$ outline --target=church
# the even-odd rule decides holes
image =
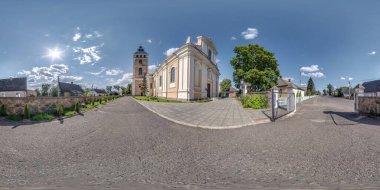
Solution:
[[[165,59],[152,74],[148,74],[148,61],[149,55],[141,45],[134,54],[132,89],[132,95],[144,95],[144,89],[147,96],[153,96],[170,99],[185,100],[195,100],[216,97],[218,96],[219,89],[219,79],[220,73],[216,61],[217,51],[215,45],[210,38],[198,35],[196,43],[192,43],[190,37],[188,37],[186,42],[183,46],[179,48]]]

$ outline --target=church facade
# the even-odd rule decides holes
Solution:
[[[164,60],[152,74],[148,74],[148,55],[141,46],[134,55],[132,95],[139,95],[143,94],[142,87],[146,86],[146,95],[159,97],[163,98],[183,100],[192,100],[210,98],[218,96],[219,88],[219,79],[220,73],[216,61],[217,51],[215,46],[211,39],[203,36],[197,36],[197,43],[192,43],[189,36],[185,44],[170,55]],[[146,81],[146,85],[142,84]]]

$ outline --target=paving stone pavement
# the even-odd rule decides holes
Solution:
[[[236,128],[261,123],[270,122],[270,119],[262,112],[266,109],[258,110],[244,108],[238,100],[234,98],[226,98],[224,99],[219,99],[203,103],[167,103],[163,102],[137,101],[142,105],[160,116],[172,121],[180,124],[194,127],[198,127],[216,129]]]

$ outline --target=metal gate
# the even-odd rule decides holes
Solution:
[[[284,93],[276,89],[275,89],[273,90],[272,91],[272,99],[271,104],[272,104],[271,108],[272,114],[271,113],[272,117],[271,116],[272,121],[274,121],[279,118],[284,116],[295,111],[296,107],[296,97],[294,93]]]

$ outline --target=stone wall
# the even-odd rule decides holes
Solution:
[[[358,109],[359,113],[366,114],[368,114],[380,116],[380,97],[358,97]]]
[[[17,114],[24,114],[24,107],[27,103],[31,114],[41,113],[48,112],[54,112],[57,105],[63,105],[64,108],[69,108],[75,105],[77,102],[82,103],[90,102],[94,99],[98,99],[107,98],[106,96],[90,96],[86,97],[82,96],[78,97],[23,97],[19,98],[13,97],[0,97],[0,106],[4,104],[8,115]]]

